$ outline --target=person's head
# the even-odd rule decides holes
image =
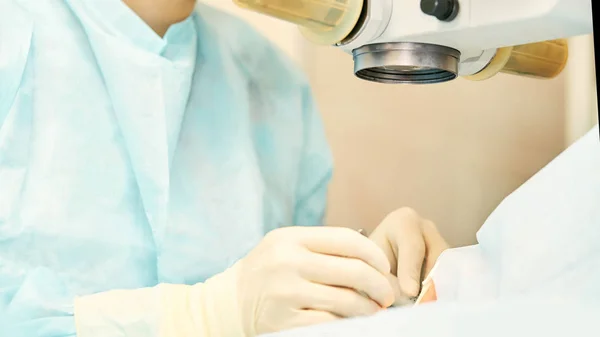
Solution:
[[[123,0],[123,2],[141,17],[155,32],[161,36],[163,36],[171,25],[175,24],[184,20],[189,17],[194,9],[197,0]]]

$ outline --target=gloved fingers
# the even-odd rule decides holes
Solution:
[[[358,259],[363,261],[377,270],[382,274],[386,274],[390,272],[391,267],[389,262],[382,250],[373,242],[356,231],[348,228],[336,227],[322,227],[320,228],[305,228],[309,230],[302,231],[300,240],[306,248],[313,252],[317,253]]]
[[[397,277],[389,273],[386,277],[388,280],[388,282],[393,290],[394,295],[394,299],[393,306],[398,307],[414,304],[414,296],[409,296],[403,293],[400,287],[399,281],[398,281]]]
[[[373,231],[369,237],[369,239],[376,243],[384,252],[392,266],[392,270],[390,274],[386,275],[388,282],[394,293],[394,299],[393,306],[398,307],[409,305],[413,303],[414,296],[410,296],[404,293],[400,287],[399,279],[396,277],[398,264],[396,260],[396,254],[387,236],[386,230],[383,226],[379,226]]]
[[[305,279],[318,284],[348,288],[365,293],[368,297],[376,302],[382,307],[389,307],[394,302],[394,293],[386,277],[374,268],[361,260],[356,259],[320,254],[310,254],[304,265],[299,268],[300,275]]]
[[[330,286],[313,283],[309,283],[302,292],[305,296],[302,297],[301,304],[304,308],[317,310],[323,312],[328,312],[340,317],[350,317],[365,316],[374,314],[381,310],[381,307],[374,301],[360,294],[354,290],[346,288]]]
[[[421,274],[422,268],[425,258],[426,249],[421,226],[422,218],[413,210],[408,208],[404,208],[396,211],[387,216],[378,227],[382,228],[389,243],[395,253],[395,259],[397,266],[396,273],[402,292],[410,297],[418,296],[421,284]]]
[[[397,270],[397,266],[395,249],[392,246],[387,236],[386,230],[383,226],[379,226],[370,234],[369,239],[377,245],[383,252],[386,256],[390,264],[391,268],[390,273],[396,276]]]
[[[339,320],[341,317],[326,311],[322,311],[309,309],[296,310],[293,318],[286,320],[284,329],[286,330],[291,329],[322,324],[323,324],[337,320]]]
[[[421,231],[407,231],[396,236],[397,258],[397,275],[401,290],[405,294],[410,297],[418,296],[421,286],[421,273],[425,257],[426,249],[424,240]]]
[[[436,262],[439,257],[449,246],[441,235],[434,223],[428,220],[424,220],[422,227],[423,237],[425,241],[426,253],[423,271],[423,278],[427,276],[433,268]]]
[[[265,334],[280,332],[286,330],[321,324],[331,322],[342,318],[329,312],[310,309],[301,309],[281,308],[280,313],[282,313],[281,317],[273,318],[261,322],[261,326],[258,332],[253,334],[249,334],[246,336],[261,336]]]

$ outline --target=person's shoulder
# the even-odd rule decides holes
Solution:
[[[244,69],[252,79],[259,80],[264,85],[270,84],[275,87],[306,87],[308,82],[305,75],[289,56],[247,22],[236,16],[210,6],[201,4],[198,9],[199,15],[211,26],[215,27],[214,31],[218,36],[219,40],[228,50],[236,60]]]

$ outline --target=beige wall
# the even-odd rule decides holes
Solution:
[[[387,213],[400,206],[410,206],[436,222],[451,245],[473,244],[475,233],[488,215],[503,198],[559,153],[564,145],[564,77],[547,82],[500,75],[486,82],[476,83],[460,80],[445,84],[422,86],[398,86],[374,84],[355,79],[352,73],[352,58],[330,48],[306,47],[305,65],[321,108],[336,161],[336,170],[331,190],[328,224],[370,228],[377,224]]]
[[[338,50],[327,47],[318,48],[307,43],[300,37],[294,26],[237,9],[229,0],[204,0],[245,18],[299,63],[310,77],[316,98],[321,109],[336,162],[335,176],[331,188],[327,224],[372,229],[389,211],[402,206],[411,206],[437,223],[443,234],[453,246],[473,243],[475,233],[488,215],[502,199],[554,157],[569,143],[583,132],[590,122],[581,120],[581,106],[587,109],[584,115],[589,117],[590,103],[581,103],[580,97],[590,98],[590,87],[572,79],[589,70],[589,51],[585,52],[585,42],[579,42],[580,50],[574,58],[579,65],[585,60],[588,68],[579,66],[552,81],[539,81],[501,75],[479,84],[460,79],[447,84],[424,86],[397,86],[373,84],[355,79],[352,73],[352,59]],[[565,114],[565,104],[570,107]]]

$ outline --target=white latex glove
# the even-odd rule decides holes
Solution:
[[[391,274],[398,278],[391,277],[390,282],[398,282],[400,293],[396,293],[395,305],[405,305],[412,302],[419,294],[422,282],[432,269],[441,253],[449,247],[437,229],[434,223],[421,217],[417,212],[409,208],[402,208],[389,214],[373,232],[369,238],[383,250],[391,265]]]
[[[320,227],[289,227],[273,231],[248,255],[231,268],[201,284],[192,286],[163,284],[153,288],[113,291],[80,298],[75,301],[75,315],[78,337],[126,336],[131,337],[238,337],[243,336],[250,337],[260,334],[331,321],[343,317],[370,315],[393,304],[394,294],[387,277],[390,271],[390,265],[385,255],[376,244],[357,232],[346,228]]]
[[[341,317],[352,317],[372,314],[393,304],[395,294],[385,276],[390,274],[390,265],[385,255],[372,241],[353,230],[345,228],[323,227],[312,228],[302,227],[291,227],[273,231],[245,258],[239,263],[238,286],[238,294],[244,330],[250,335],[276,331],[331,321]],[[368,298],[358,293],[363,292]]]

